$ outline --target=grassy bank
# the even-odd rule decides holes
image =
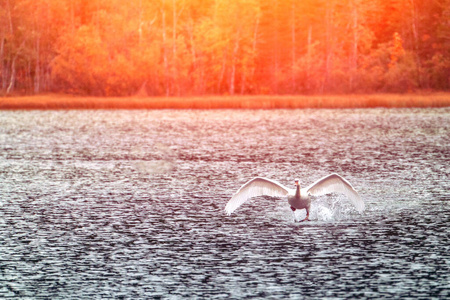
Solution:
[[[274,109],[285,108],[289,109],[300,108],[363,108],[386,107],[390,108],[413,107],[450,107],[450,93],[431,93],[429,94],[382,94],[360,95],[318,96],[238,96],[184,97],[153,97],[139,98],[135,97],[113,98],[80,97],[65,95],[46,95],[19,97],[6,97],[0,98],[0,110],[15,110],[24,109],[28,110],[39,109],[48,109],[52,110],[59,109]]]

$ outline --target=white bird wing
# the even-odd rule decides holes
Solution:
[[[277,182],[269,179],[260,177],[257,177],[252,179],[243,185],[232,197],[228,202],[225,208],[226,213],[229,215],[250,198],[264,195],[271,196],[278,196],[280,197],[288,195],[292,190]]]
[[[336,173],[324,177],[318,180],[306,188],[306,191],[310,194],[315,196],[322,195],[335,192],[345,194],[350,200],[357,210],[357,211],[362,212],[365,208],[365,204],[359,195],[349,182],[345,179],[337,174]]]

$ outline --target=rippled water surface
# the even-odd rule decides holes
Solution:
[[[450,108],[438,109],[304,110],[248,111],[4,111],[0,113],[0,298],[90,299],[95,298],[326,298],[450,298],[449,188],[450,160]],[[285,199],[263,197],[249,201],[229,217],[223,211],[225,204],[238,187],[254,176],[263,176],[275,179],[290,187],[297,176],[304,186],[331,172],[337,172],[351,182],[366,202],[366,211],[359,215],[341,195],[322,196],[312,203],[311,222],[296,223]]]

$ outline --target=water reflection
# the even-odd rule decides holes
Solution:
[[[449,296],[449,204],[449,109],[413,109],[397,110],[375,109],[368,110],[192,111],[52,111],[0,112],[0,280],[0,296],[16,298],[95,298],[200,297],[205,298],[284,297],[379,298],[384,297],[445,298]],[[312,222],[295,224],[287,203],[267,197],[251,201],[228,218],[223,211],[224,206],[237,187],[255,175],[274,178],[289,186],[296,176],[307,184],[331,172],[338,172],[347,178],[367,202],[367,210],[360,215],[338,196],[322,197],[313,205]]]

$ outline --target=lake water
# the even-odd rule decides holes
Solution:
[[[0,298],[85,299],[114,298],[207,298],[293,298],[403,298],[442,299],[450,297],[450,182],[450,108],[433,109],[266,110],[106,111],[0,111]],[[366,203],[366,210],[360,215],[342,195],[321,196],[312,203],[311,222],[295,223],[286,199],[263,197],[248,201],[229,217],[223,209],[236,189],[252,177],[266,176],[293,188],[294,178],[299,178],[304,186],[334,171],[349,180]],[[304,211],[297,211],[299,219],[304,216]]]

